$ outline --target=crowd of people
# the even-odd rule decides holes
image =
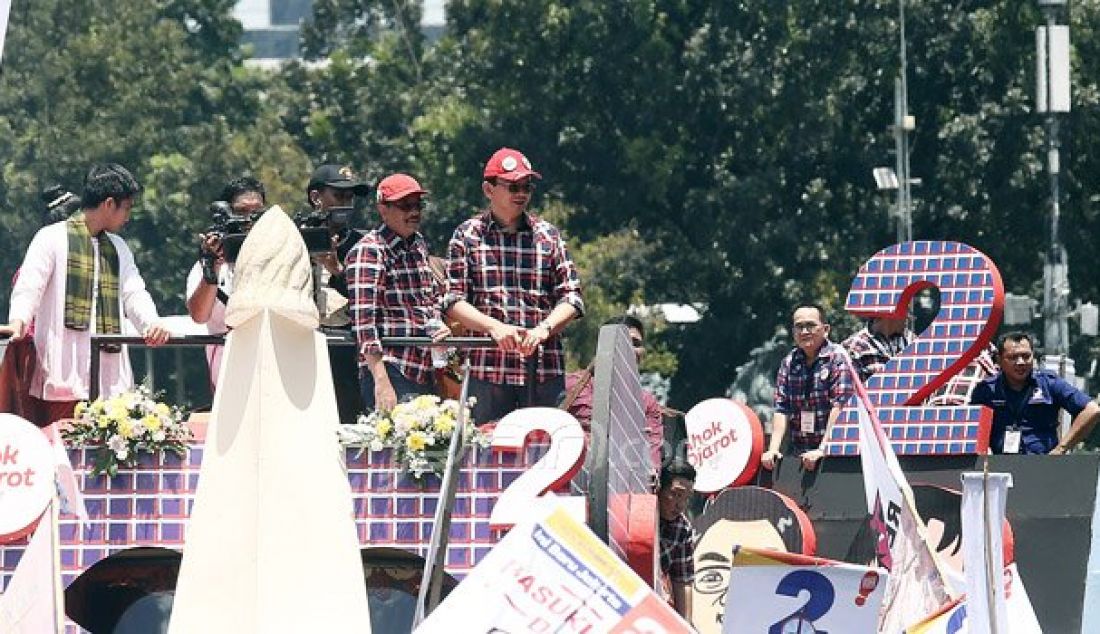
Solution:
[[[470,394],[476,398],[472,417],[479,422],[493,421],[520,407],[555,406],[571,411],[586,428],[591,419],[594,365],[566,376],[561,332],[585,311],[579,274],[558,228],[528,209],[540,175],[521,151],[502,147],[487,160],[480,179],[485,209],[456,227],[442,261],[433,258],[421,228],[428,192],[413,176],[395,172],[371,187],[346,167],[328,164],[316,168],[305,189],[310,211],[295,220],[328,236],[323,246],[311,245],[321,327],[345,332],[356,344],[332,355],[337,398],[355,400],[352,410],[391,409],[402,400],[439,391],[437,364],[429,347],[388,345],[388,337],[425,337],[438,344],[457,332],[490,337],[494,346],[469,350]],[[51,193],[50,209],[63,208],[34,236],[13,284],[8,321],[0,330],[27,351],[21,386],[28,418],[43,426],[72,415],[77,402],[89,398],[91,334],[138,332],[149,346],[163,345],[170,337],[125,241],[117,234],[129,219],[140,185],[120,164],[104,164],[89,169],[79,198],[61,191]],[[842,343],[832,342],[826,310],[818,304],[799,304],[791,314],[792,349],[777,370],[771,436],[760,463],[773,470],[785,454],[797,456],[803,470],[814,471],[823,458],[822,443],[854,391],[854,382],[868,380],[915,338],[904,317],[877,317]],[[1100,406],[1058,375],[1035,367],[1035,342],[1024,332],[1003,335],[995,346],[999,371],[979,381],[969,401],[993,409],[990,448],[997,453],[1065,453],[1083,439],[1100,419]],[[187,313],[212,334],[226,333],[225,309],[233,290],[233,236],[240,238],[268,207],[263,183],[248,176],[229,181],[220,196],[221,225],[199,235],[200,255],[186,279]],[[656,479],[660,513],[660,560],[674,605],[684,614],[689,613],[693,532],[685,514],[696,472],[683,460],[662,461],[663,411],[655,396],[643,391],[644,431]],[[133,386],[128,356],[119,347],[106,349],[101,365],[99,394],[114,395]],[[379,221],[369,231],[353,227],[354,200],[372,194]],[[624,315],[607,322],[623,326],[641,362],[645,328],[637,318]],[[207,349],[212,390],[220,371],[221,346]],[[1059,437],[1059,411],[1074,417],[1068,431]]]

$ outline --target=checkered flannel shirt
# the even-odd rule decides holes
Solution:
[[[584,308],[578,271],[568,254],[564,240],[557,228],[531,214],[525,214],[516,233],[505,232],[487,211],[459,225],[449,244],[448,286],[443,305],[444,312],[463,299],[483,313],[504,323],[526,328],[536,327],[561,302],[569,303],[581,314]],[[525,381],[524,357],[514,352],[506,353],[494,347],[470,350],[471,373],[475,377],[494,384],[524,385]],[[560,337],[554,335],[544,344],[536,379],[540,383],[564,373],[563,351]]]
[[[419,383],[427,382],[432,368],[429,348],[417,347],[382,347],[380,337],[429,336],[425,326],[429,320],[440,317],[438,301],[441,289],[435,280],[429,266],[429,253],[422,235],[416,234],[405,240],[386,226],[368,232],[351,250],[345,261],[349,295],[349,309],[357,341],[359,366],[365,367],[367,354],[380,354],[386,362],[392,363],[404,376]]]
[[[694,575],[694,558],[695,532],[685,515],[681,514],[671,521],[660,519],[659,535],[660,551],[660,563],[661,571],[668,575],[670,581],[680,583],[692,583]]]
[[[871,376],[879,371],[895,356],[901,353],[912,342],[914,335],[911,330],[906,329],[901,333],[888,338],[876,333],[865,327],[845,340],[842,345],[850,355],[854,366],[859,373],[861,379],[865,381]]]
[[[774,401],[775,411],[786,415],[788,419],[788,428],[796,445],[814,447],[820,444],[827,426],[829,414],[833,406],[843,406],[854,392],[851,366],[846,354],[838,344],[827,340],[817,354],[811,366],[806,366],[806,354],[797,347],[784,358],[777,375]],[[802,433],[800,416],[802,411],[813,411],[815,416],[814,433]]]

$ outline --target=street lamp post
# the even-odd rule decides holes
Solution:
[[[1046,25],[1036,28],[1037,58],[1037,111],[1045,116],[1047,166],[1050,183],[1050,242],[1044,269],[1044,336],[1047,352],[1046,365],[1064,376],[1073,374],[1072,363],[1067,356],[1069,344],[1068,330],[1069,294],[1067,253],[1060,240],[1060,167],[1059,114],[1070,111],[1069,57],[1069,26],[1056,24],[1058,15],[1067,4],[1067,0],[1037,0],[1046,20]]]

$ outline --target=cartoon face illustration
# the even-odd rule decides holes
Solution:
[[[695,572],[692,597],[692,622],[701,634],[720,634],[724,613],[734,547],[738,545],[812,555],[817,544],[809,519],[792,500],[774,490],[751,486],[745,486],[726,490],[714,497],[694,523],[698,538],[695,550]]]

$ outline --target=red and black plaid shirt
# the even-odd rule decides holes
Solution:
[[[692,583],[694,576],[694,552],[696,537],[693,527],[684,515],[680,514],[672,520],[659,519],[659,555],[661,571],[666,574],[672,582],[688,584]]]
[[[853,372],[848,356],[840,345],[826,340],[819,350],[812,364],[807,366],[807,357],[802,349],[795,347],[783,360],[777,374],[774,397],[774,410],[789,417],[788,428],[795,443],[802,446],[818,447],[826,430],[829,415],[833,407],[843,407],[854,393]],[[800,416],[801,412],[812,412],[814,416],[814,433],[801,432]]]
[[[443,303],[444,312],[463,299],[486,315],[507,324],[528,328],[536,327],[561,302],[569,303],[581,314],[584,309],[578,272],[568,254],[564,240],[557,228],[529,213],[522,218],[519,230],[513,233],[505,232],[487,211],[459,225],[449,244],[448,287]],[[494,348],[470,351],[471,372],[474,377],[496,384],[524,385],[525,381],[524,359],[519,353],[507,353]],[[560,338],[556,336],[545,342],[536,380],[541,382],[564,373],[563,351]]]
[[[432,276],[426,243],[419,233],[404,240],[386,226],[367,233],[349,252],[345,261],[352,326],[357,338],[359,366],[365,366],[367,354],[381,354],[384,360],[395,365],[404,376],[419,383],[427,382],[432,368],[429,348],[415,347],[383,348],[379,341],[383,337],[427,336],[426,322],[440,316],[438,299],[441,290]]]

